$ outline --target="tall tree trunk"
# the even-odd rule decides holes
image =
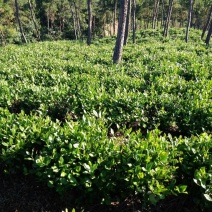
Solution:
[[[90,45],[91,44],[91,40],[92,26],[92,10],[91,3],[92,5],[92,0],[87,0],[88,14],[88,30],[87,41],[87,45]]]
[[[210,25],[210,26],[206,39],[205,43],[208,45],[209,45],[211,36],[212,34],[212,19]]]
[[[161,26],[164,27],[164,0],[161,0]]]
[[[103,21],[103,37],[106,37],[106,30],[105,25],[106,27],[105,18]]]
[[[76,19],[75,17],[76,21],[76,23],[78,38],[82,37],[81,36],[81,26],[80,21],[81,23],[80,18],[78,13],[78,9],[76,5],[76,2],[74,1],[75,15]]]
[[[60,25],[59,26],[61,34],[64,30],[64,22],[65,20],[63,16],[59,18],[60,20]]]
[[[76,41],[78,39],[77,32],[76,23],[76,19],[75,15],[74,10],[72,7],[72,5],[70,2],[70,9],[73,22],[74,32]]]
[[[120,7],[119,18],[118,29],[118,33],[116,41],[116,43],[113,56],[113,63],[115,63],[119,64],[121,61],[123,49],[124,38],[125,34],[126,21],[127,15],[128,4],[128,0],[120,0]]]
[[[96,25],[96,17],[94,16],[92,16],[92,32],[93,34],[93,29],[95,29]]]
[[[186,39],[185,37],[186,44],[188,42],[188,38],[191,22],[192,11],[193,5],[193,0],[190,0],[190,2],[188,14],[188,18],[186,32]]]
[[[24,34],[23,28],[22,25],[20,18],[19,12],[18,1],[19,0],[15,0],[16,13],[16,17],[18,22],[21,35],[22,42],[27,43],[27,40]]]
[[[133,35],[133,42],[135,45],[136,41],[136,0],[133,0],[132,11],[132,21]]]
[[[113,33],[116,34],[116,17],[117,9],[117,5],[118,1],[116,0],[114,0],[114,9],[113,22]]]
[[[158,0],[158,3],[156,13],[155,24],[155,29],[157,24],[157,28],[158,26],[158,22],[159,24],[158,18],[159,12],[160,0]]]
[[[36,23],[34,14],[33,9],[31,2],[31,0],[28,0],[28,2],[30,10],[32,20],[36,31],[36,36],[39,41],[40,39],[40,34]]]
[[[167,16],[166,23],[165,23],[163,36],[166,37],[167,37],[168,33],[168,30],[171,17],[173,4],[173,0],[169,0],[169,4]]]
[[[124,45],[128,44],[127,43],[129,33],[130,29],[130,25],[131,25],[130,21],[131,15],[131,0],[128,0],[127,16],[126,21],[125,32],[124,41]]]
[[[77,25],[78,31],[77,29],[78,34],[78,38],[80,38],[82,34],[81,29],[81,21],[77,10],[76,12]]]
[[[152,24],[152,28],[155,29],[156,27],[157,20],[159,7],[160,0],[155,0],[154,8],[153,13]]]
[[[212,5],[211,5],[207,20],[205,25],[204,26],[203,31],[201,37],[202,40],[204,36],[207,29],[208,29],[212,15]]]
[[[50,32],[50,21],[48,13],[47,15],[47,25],[48,35]]]

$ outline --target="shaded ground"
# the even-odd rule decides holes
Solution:
[[[118,212],[145,212],[149,211],[158,212],[198,212],[203,210],[199,209],[193,204],[193,200],[188,197],[190,196],[184,195],[177,197],[170,197],[165,200],[155,207],[147,209],[142,209],[140,202],[130,197],[121,203],[114,203],[110,206],[105,206],[97,204],[95,205],[85,205],[84,206],[82,202],[82,208],[77,208],[69,201],[75,197],[67,196],[62,200],[58,194],[53,190],[42,184],[31,177],[24,176],[18,175],[7,175],[3,174],[0,168],[0,180],[1,184],[0,189],[0,211],[5,212],[26,212],[30,211],[37,212],[61,212],[68,208],[68,212],[71,212],[74,207],[77,211],[92,212],[105,212],[109,211]]]
[[[53,191],[47,187],[40,184],[33,179],[28,178],[24,176],[7,176],[0,174],[1,187],[0,188],[0,211],[27,211],[57,211],[57,209],[63,209],[63,203],[61,203],[59,196]]]

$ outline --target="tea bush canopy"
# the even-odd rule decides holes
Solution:
[[[119,65],[113,64],[112,55],[115,42],[115,36],[95,39],[89,47],[85,42],[72,40],[36,42],[23,45],[7,45],[0,48],[0,160],[2,176],[24,176],[29,179],[35,179],[43,185],[47,185],[54,191],[60,194],[63,202],[70,196],[69,201],[76,207],[82,208],[89,204],[101,204],[110,206],[115,202],[121,203],[131,197],[139,202],[139,207],[152,210],[156,207],[160,208],[167,204],[171,199],[189,201],[190,209],[197,208],[201,211],[211,208],[212,192],[211,188],[212,110],[212,70],[211,66],[212,50],[201,39],[202,30],[190,28],[189,42],[185,43],[185,29],[169,28],[169,36],[164,38],[162,34],[163,29],[150,29],[137,31],[136,38],[136,44],[129,40],[123,51],[122,61]],[[6,201],[0,207],[4,212],[8,206]]]

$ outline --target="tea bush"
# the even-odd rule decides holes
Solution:
[[[74,189],[82,195],[76,201],[98,201],[108,203],[113,200],[122,200],[126,198],[130,195],[136,195],[141,196],[141,200],[145,203],[149,201],[154,204],[168,195],[176,195],[180,193],[192,192],[196,189],[206,196],[207,199],[211,198],[211,148],[212,140],[211,136],[205,133],[199,136],[193,136],[190,138],[174,138],[170,135],[161,135],[160,131],[156,130],[149,132],[144,137],[139,131],[133,132],[129,130],[120,131],[120,136],[115,135],[112,130],[109,138],[104,117],[96,112],[91,117],[83,116],[82,120],[76,121],[67,121],[62,125],[58,122],[53,122],[49,117],[45,118],[41,116],[27,115],[22,112],[18,115],[12,114],[7,110],[1,108],[1,125],[0,129],[1,149],[1,163],[3,163],[5,171],[12,173],[17,173],[22,172],[27,175],[32,174],[37,176],[39,180],[47,183],[61,193]]]
[[[187,44],[183,43],[181,36],[184,32],[171,29],[169,38],[161,39],[159,31],[148,31],[140,33],[137,44],[130,43],[124,47],[123,62],[118,66],[112,64],[112,51],[115,41],[113,37],[96,41],[89,47],[81,42],[68,41],[46,42],[21,46],[10,45],[0,48],[0,161],[6,173],[22,173],[36,176],[41,181],[52,187],[62,194],[73,190],[81,195],[76,201],[102,202],[108,203],[125,199],[130,195],[139,196],[144,206],[148,202],[154,204],[170,195],[177,195],[181,193],[187,193],[197,199],[200,205],[203,199],[211,201],[211,168],[212,90],[212,73],[211,64],[212,52],[210,47],[205,47],[199,40],[199,31],[191,31],[191,41]]]

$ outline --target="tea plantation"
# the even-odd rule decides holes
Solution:
[[[78,206],[83,202],[87,204],[109,204],[113,202],[120,202],[132,196],[139,201],[143,209],[150,210],[171,197],[189,196],[195,206],[199,211],[211,209],[212,193],[212,50],[211,46],[206,47],[200,39],[201,31],[191,30],[188,45],[184,41],[184,30],[171,29],[169,38],[163,38],[160,31],[149,30],[138,32],[136,45],[129,42],[124,48],[122,63],[118,66],[112,63],[112,55],[115,42],[115,38],[106,38],[94,40],[92,46],[88,46],[82,41],[63,41],[34,43],[20,46],[10,45],[0,48],[0,165],[5,174],[33,176],[42,183],[57,191],[64,199],[64,194],[73,193],[75,197],[68,199]]]

